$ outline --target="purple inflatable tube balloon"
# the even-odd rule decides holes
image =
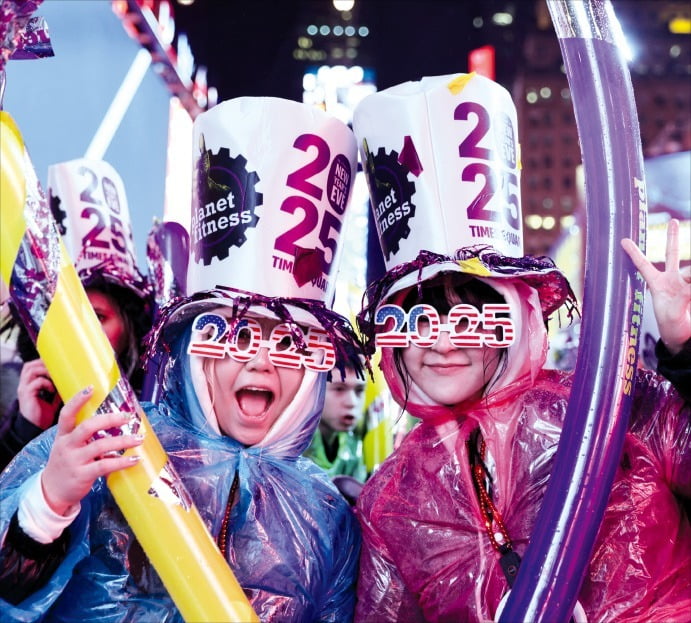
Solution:
[[[186,294],[186,286],[189,250],[189,237],[187,231],[180,223],[170,221],[154,223],[147,240],[147,261],[149,269],[149,275],[154,291],[154,322],[158,317],[161,308],[172,299]],[[147,362],[146,371],[140,398],[144,401],[156,402],[160,393],[165,362],[158,357]]]
[[[500,622],[567,622],[572,615],[604,513],[628,425],[638,354],[638,339],[641,326],[644,282],[620,247],[620,239],[630,237],[644,250],[647,210],[639,127],[629,72],[614,33],[619,26],[609,1],[589,0],[547,0],[562,52],[576,116],[586,183],[586,253],[581,338],[569,404],[551,476],[533,534],[516,581],[500,617]]]

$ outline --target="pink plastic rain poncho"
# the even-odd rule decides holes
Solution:
[[[480,403],[458,405],[452,409],[433,404],[414,384],[407,399],[389,347],[383,351],[382,368],[396,400],[422,421],[366,485],[357,504],[363,535],[356,622],[468,622],[493,620],[508,586],[484,525],[471,475],[466,440],[478,425],[487,445],[494,503],[501,513],[515,551],[524,555],[549,477],[568,402],[571,378],[567,373],[542,370],[546,354],[547,338],[536,290],[517,280],[489,281],[510,303],[518,341],[509,349],[507,366]],[[691,438],[690,409],[667,382],[651,372],[639,372],[629,431],[610,499],[579,599],[590,623],[610,621],[688,621],[691,617],[691,528],[676,496],[691,497]]]

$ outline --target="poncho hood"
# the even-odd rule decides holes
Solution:
[[[187,354],[187,350],[191,337],[191,320],[178,326],[177,336],[169,342],[170,353],[165,370],[165,391],[160,398],[159,407],[178,418],[184,418],[198,434],[207,437],[224,437],[219,431],[214,409],[208,396],[201,366],[202,357]],[[264,439],[246,450],[270,455],[276,458],[297,458],[307,447],[319,422],[324,394],[327,374],[305,370],[304,376],[295,397],[275,422]],[[231,438],[225,438],[226,442],[243,450],[243,444]]]

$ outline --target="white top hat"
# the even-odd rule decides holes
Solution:
[[[98,277],[132,290],[141,296],[145,296],[148,291],[145,279],[138,270],[128,204],[123,182],[116,170],[108,163],[101,160],[76,159],[71,161],[51,165],[48,170],[48,191],[51,210],[69,254],[82,281],[87,285],[94,278]]]
[[[311,105],[270,97],[243,97],[224,102],[199,115],[194,122],[195,173],[190,228],[190,251],[186,297],[172,301],[163,311],[151,336],[155,349],[160,349],[192,319],[220,307],[232,307],[233,322],[237,324],[248,312],[279,320],[295,330],[298,324],[324,329],[339,358],[352,359],[358,339],[348,321],[331,309],[339,255],[338,244],[344,215],[352,190],[357,164],[357,149],[354,134],[344,123]],[[292,337],[299,348],[307,347],[297,331]]]
[[[300,298],[321,301],[330,306],[333,300],[335,275],[339,258],[338,243],[345,209],[352,190],[357,164],[357,147],[351,130],[340,121],[317,108],[293,101],[266,97],[242,97],[224,102],[198,116],[194,122],[195,176],[190,234],[191,255],[187,283],[188,294],[220,287],[272,297]]]
[[[461,246],[488,245],[506,256],[523,256],[523,241],[520,196],[520,165],[516,110],[510,95],[503,87],[485,77],[472,73],[423,78],[417,82],[407,82],[368,96],[355,109],[353,127],[359,145],[370,192],[375,220],[387,270],[415,258],[421,249],[449,255]]]
[[[524,256],[520,192],[520,155],[515,107],[508,91],[485,77],[472,73],[423,78],[417,82],[407,82],[368,96],[355,109],[353,123],[369,188],[374,218],[387,272],[367,287],[367,306],[358,317],[361,330],[367,337],[366,349],[371,353],[375,329],[374,315],[379,305],[397,292],[432,278],[443,272],[460,272],[484,279],[522,282],[537,290],[545,319],[566,302],[571,315],[576,300],[567,280],[549,258]]]
[[[313,342],[296,330],[299,323],[323,329],[337,356],[319,370],[307,368],[298,392],[260,444],[275,453],[284,453],[292,436],[302,435],[306,446],[318,421],[322,396],[320,388],[328,366],[350,359],[360,365],[355,346],[359,341],[348,321],[332,310],[336,270],[339,260],[338,243],[356,172],[357,148],[353,133],[344,123],[309,105],[276,98],[244,97],[226,101],[199,115],[194,122],[195,174],[190,229],[190,252],[186,298],[174,302],[163,311],[154,332],[156,348],[182,334],[181,330],[196,316],[191,326],[192,341],[216,320],[218,307],[229,308],[229,323],[220,322],[213,337],[231,335],[230,322],[239,323],[247,313],[277,318],[288,326],[298,353],[326,352],[326,342]],[[216,356],[204,349],[211,340],[205,340],[189,350],[195,392],[208,421],[218,429],[215,411],[201,367],[202,356]]]

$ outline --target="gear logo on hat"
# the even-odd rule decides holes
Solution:
[[[66,211],[61,208],[61,199],[57,196],[52,194],[51,188],[49,190],[49,204],[52,215],[61,236],[65,236],[67,230],[66,223],[68,215]]]
[[[368,149],[365,140],[363,147],[366,157],[365,175],[372,199],[374,215],[383,253],[388,262],[391,255],[399,252],[399,242],[410,234],[409,220],[416,214],[412,198],[416,191],[415,183],[408,180],[409,168],[400,154],[393,150],[389,153],[381,146],[374,156]]]
[[[203,261],[204,265],[209,265],[213,257],[222,260],[227,258],[231,246],[241,247],[247,240],[245,233],[248,227],[256,227],[260,218],[255,214],[255,208],[263,202],[262,193],[256,192],[255,187],[259,180],[257,173],[247,171],[247,161],[241,154],[236,157],[232,157],[227,147],[220,148],[217,153],[205,149],[205,142],[202,134],[201,139],[201,154],[197,162],[195,208],[192,212],[190,229],[192,245],[196,263]]]

